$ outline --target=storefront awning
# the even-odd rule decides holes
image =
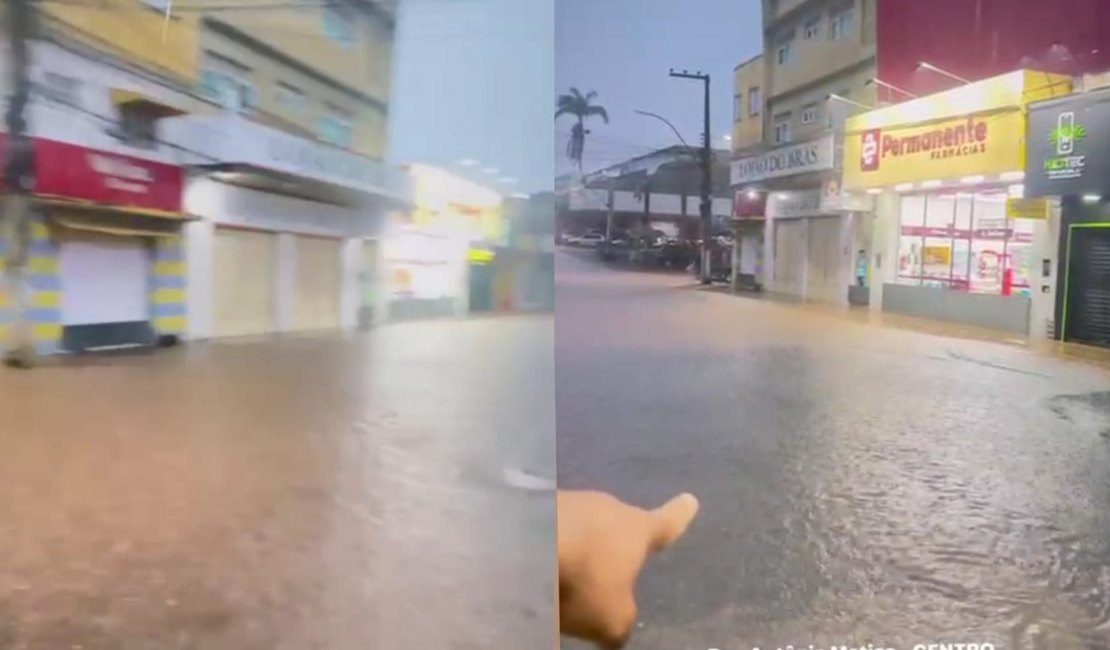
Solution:
[[[228,114],[210,115],[185,115],[166,120],[163,125],[163,135],[167,140],[188,145],[187,164],[213,170],[218,173],[243,175],[237,182],[288,186],[278,192],[299,195],[308,187],[315,195],[325,190],[338,195],[353,194],[382,199],[403,207],[413,203],[413,183],[409,175],[382,161],[265,126],[238,115]]]
[[[70,230],[120,236],[162,237],[180,234],[182,223],[195,218],[190,215],[179,215],[168,219],[166,215],[143,210],[131,210],[114,206],[101,206],[69,201],[44,199],[36,197],[34,201],[36,205],[45,207],[47,222],[54,226]]]
[[[57,207],[76,212],[102,213],[149,218],[163,220],[171,222],[183,222],[197,220],[198,216],[182,212],[176,212],[133,206],[111,205],[51,196],[37,195],[33,197],[34,203],[39,205]]]
[[[184,115],[185,111],[177,107],[168,104],[160,100],[129,89],[117,88],[111,88],[109,93],[112,104],[118,107],[130,105],[143,107],[159,118],[165,118]]]

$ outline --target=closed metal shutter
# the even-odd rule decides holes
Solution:
[[[1072,232],[1072,249],[1069,271],[1065,339],[1110,347],[1110,229],[1098,228],[1075,228]]]
[[[296,266],[292,329],[298,331],[305,331],[335,329],[340,327],[341,248],[338,240],[304,236],[298,236],[296,240]]]
[[[806,236],[807,222],[803,219],[782,220],[775,224],[774,263],[773,291],[802,297],[804,290],[806,257],[807,253]]]
[[[835,216],[810,218],[806,270],[806,296],[808,300],[827,302],[842,302],[848,291],[841,273],[841,219]]]
[[[216,228],[214,243],[214,312],[213,316],[214,336],[219,337],[267,334],[276,331],[275,294],[277,265],[276,238],[273,234],[224,228]]]

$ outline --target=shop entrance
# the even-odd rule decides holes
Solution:
[[[214,291],[213,336],[222,337],[267,334],[276,331],[275,308],[275,281],[277,265],[276,236],[270,233],[218,227],[215,232],[213,256],[214,262],[213,285]]]
[[[334,329],[339,328],[339,300],[341,279],[340,244],[339,240],[299,235],[296,239],[296,255],[293,308],[291,329],[295,331],[308,331]]]
[[[67,231],[59,246],[59,268],[61,283],[61,321],[63,326],[62,349],[73,352],[102,349],[151,345],[154,341],[154,332],[150,325],[148,281],[152,253],[142,238],[86,232]]]
[[[1073,227],[1070,233],[1070,243],[1071,253],[1069,263],[1064,318],[1064,339],[1107,347],[1110,347],[1110,227]]]

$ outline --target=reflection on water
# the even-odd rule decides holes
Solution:
[[[447,648],[541,647],[550,640],[554,523],[553,496],[509,489],[496,480],[522,445],[542,448],[554,431],[546,425],[522,428],[515,405],[540,409],[551,399],[550,381],[551,317],[413,324],[382,329],[360,337],[289,337],[278,343],[246,340],[136,357],[93,360],[79,368],[43,368],[28,374],[0,373],[0,477],[0,648],[165,649]]]
[[[1085,650],[1110,647],[1110,399],[1105,372],[989,342],[943,338],[914,331],[872,327],[816,309],[675,289],[676,279],[605,273],[562,256],[559,271],[556,349],[559,399],[559,472],[561,485],[602,487],[645,505],[682,489],[698,494],[703,508],[686,538],[647,569],[641,580],[641,626],[631,648],[723,647],[730,648],[876,644],[900,649],[931,642],[991,642],[996,648]]]

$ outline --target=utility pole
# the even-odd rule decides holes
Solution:
[[[704,86],[704,121],[701,156],[702,173],[700,210],[701,224],[701,255],[702,259],[701,270],[701,284],[706,285],[710,284],[712,260],[710,242],[712,211],[712,144],[710,122],[710,75],[699,72],[691,73],[685,70],[678,72],[671,68],[670,76],[676,78],[692,79],[702,81]]]
[[[4,186],[3,211],[7,249],[5,271],[9,298],[15,311],[14,323],[9,333],[4,363],[10,367],[31,368],[36,360],[31,326],[27,319],[29,290],[27,286],[27,270],[31,237],[30,230],[29,196],[34,184],[34,158],[33,141],[27,134],[26,109],[30,99],[30,85],[29,72],[30,59],[29,44],[34,26],[34,10],[30,0],[6,0],[10,63],[9,77],[11,83],[6,121],[8,131],[3,171]]]

